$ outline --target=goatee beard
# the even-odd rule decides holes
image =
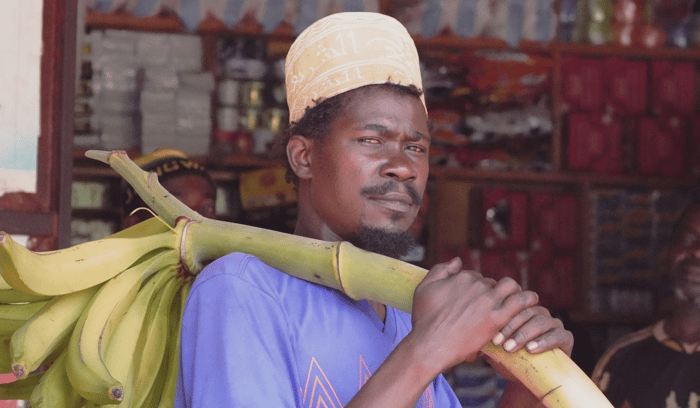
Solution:
[[[365,250],[394,258],[398,258],[407,254],[418,245],[414,237],[409,231],[397,232],[393,232],[361,225],[355,239],[350,241],[354,245]]]

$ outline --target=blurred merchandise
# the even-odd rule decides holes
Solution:
[[[686,137],[687,131],[686,124],[678,117],[644,117],[639,119],[637,127],[636,141],[637,151],[637,167],[640,174],[661,176],[669,178],[678,177],[688,174],[689,167],[686,162],[685,152],[688,141]]]
[[[576,56],[570,56],[563,59],[561,68],[562,84],[562,101],[564,110],[581,111],[594,111],[599,110],[602,104],[603,84],[603,65],[602,60],[589,58],[583,58]]]
[[[528,208],[529,204],[528,195],[524,192],[506,190],[498,188],[490,188],[482,190],[483,208],[483,243],[486,248],[516,248],[523,249],[527,247],[528,227]]]
[[[113,222],[109,222],[101,220],[91,220],[73,219],[71,222],[71,234],[70,245],[72,246],[91,241],[94,241],[105,238],[117,232],[119,227]]]
[[[277,207],[296,202],[297,198],[297,193],[292,183],[287,182],[285,177],[286,171],[286,167],[276,167],[247,172],[241,174],[240,183],[240,192],[242,207],[244,210],[248,210],[269,207]]]
[[[545,0],[439,0],[418,2],[405,6],[396,7],[389,13],[403,23],[411,34],[426,37],[448,34],[464,38],[499,38],[512,47],[517,47],[521,40],[549,42],[556,36],[557,19],[553,0]]]
[[[595,312],[604,312],[627,315],[646,316],[653,314],[660,298],[664,296],[665,287],[659,283],[666,281],[658,272],[658,263],[660,255],[667,245],[678,217],[692,197],[688,191],[669,189],[662,190],[640,189],[618,189],[608,188],[593,190],[590,201],[591,225],[590,255],[593,262],[591,269],[591,279],[592,291],[589,300],[589,308]]]
[[[603,61],[603,70],[606,74],[603,78],[604,88],[603,102],[606,109],[610,109],[615,112],[619,112],[629,114],[644,114],[647,110],[647,98],[648,67],[645,62],[639,61],[626,60],[621,58],[610,58]]]
[[[211,134],[211,94],[214,86],[212,75],[201,71],[203,58],[201,39],[195,35],[140,32],[110,29],[91,31],[83,37],[80,80],[76,96],[75,123],[75,144],[89,148],[136,150],[146,153],[162,147],[176,148],[192,155],[208,153]]]
[[[464,362],[456,366],[447,373],[445,373],[445,378],[453,389],[462,407],[463,408],[496,408],[507,384],[507,380],[498,374],[482,357],[473,362]]]
[[[657,115],[690,115],[694,113],[696,109],[696,103],[697,93],[695,64],[691,62],[677,62],[666,60],[653,60],[651,63],[651,77],[652,85],[650,89],[651,93],[650,106],[652,112]]]
[[[113,208],[115,202],[116,194],[113,190],[113,186],[104,182],[80,181],[74,181],[72,184],[71,205],[73,209],[108,209]]]
[[[613,4],[612,0],[588,0],[588,15],[589,19],[587,40],[592,44],[597,45],[605,44],[610,42],[612,38],[611,31],[611,23],[613,19]]]
[[[449,57],[442,65],[427,58],[423,60],[424,83],[429,116],[433,124],[433,145],[431,149],[431,161],[434,166],[476,168],[499,170],[546,170],[551,168],[550,147],[554,126],[551,105],[551,74],[554,64],[553,59],[509,50],[482,50]]]
[[[624,170],[625,158],[623,147],[623,136],[620,122],[612,114],[590,113],[570,113],[568,117],[568,147],[567,152],[568,168],[572,170],[584,170],[596,173],[611,174],[622,174]]]

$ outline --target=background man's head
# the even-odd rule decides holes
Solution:
[[[205,169],[203,165],[192,160],[183,152],[179,150],[163,148],[135,159],[135,163],[145,171],[157,173],[159,181],[163,187],[186,205],[203,216],[210,218],[215,218],[216,188],[209,174]],[[125,183],[123,189],[123,227],[129,227],[150,217],[151,213],[143,209],[132,214],[137,208],[148,207],[136,193],[132,187]]]
[[[700,201],[695,201],[687,207],[677,222],[671,242],[664,254],[663,261],[672,281],[674,293],[678,300],[693,303],[700,306]]]

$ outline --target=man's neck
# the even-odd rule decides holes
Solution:
[[[670,337],[677,341],[689,344],[695,344],[700,342],[700,308],[696,305],[690,306],[686,304],[684,305],[677,305],[672,315],[666,320],[665,329]]]
[[[383,323],[386,323],[386,307],[384,304],[371,300],[367,301],[371,304],[375,311],[377,315]]]

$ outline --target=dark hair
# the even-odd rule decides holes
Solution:
[[[291,168],[286,152],[286,147],[292,135],[301,135],[313,140],[322,142],[330,132],[330,128],[333,122],[353,100],[360,91],[372,88],[385,90],[393,92],[397,95],[403,95],[414,96],[419,98],[423,92],[414,85],[400,85],[388,82],[384,84],[366,85],[334,96],[321,101],[312,107],[307,107],[303,116],[297,121],[290,123],[287,129],[280,133],[275,140],[271,152],[272,157],[284,161],[287,168],[286,180],[298,185],[298,178]]]

